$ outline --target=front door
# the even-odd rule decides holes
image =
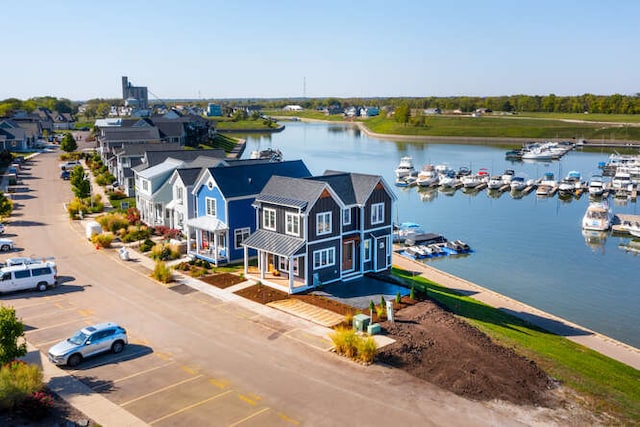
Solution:
[[[342,255],[342,270],[345,272],[354,271],[355,249],[355,241],[352,240],[350,241],[343,242]]]

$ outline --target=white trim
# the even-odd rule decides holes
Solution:
[[[244,235],[241,240],[244,241],[250,234],[250,227],[241,227],[243,228],[238,228],[234,230],[234,249],[238,250],[242,248],[242,242],[238,243],[239,239],[238,238],[238,234],[242,234],[243,235],[246,233],[246,237]]]
[[[326,212],[316,213],[316,235],[318,236],[330,234],[332,233],[332,214],[331,210]],[[328,222],[328,229],[325,229],[325,227],[321,230],[320,225],[326,225]],[[322,217],[326,217],[322,220],[320,218]]]
[[[363,247],[364,251],[364,261],[366,262],[370,262],[372,257],[371,256],[372,253],[371,248],[371,238],[367,238],[369,239],[364,239]]]
[[[347,209],[343,209],[343,217],[342,224],[345,225],[351,225],[352,221],[351,208],[345,208]],[[345,214],[348,214],[348,220],[346,217],[345,219]]]
[[[209,197],[205,197],[205,206],[206,216],[217,217],[217,201],[215,198]],[[210,202],[212,202],[211,204],[210,206]],[[209,208],[212,207],[212,209]]]
[[[276,210],[271,208],[264,208],[263,211],[263,224],[262,228],[268,230],[272,231],[276,231],[277,224],[276,223]],[[271,215],[267,216],[267,215],[273,213],[273,217],[271,219]]]
[[[385,204],[386,203],[383,202],[379,203],[375,203],[371,205],[371,224],[374,225],[380,224],[385,222],[384,213]]]
[[[313,251],[312,258],[313,256],[313,271],[320,269],[327,268],[335,265],[335,247],[326,248]],[[326,264],[322,264],[323,259],[323,255],[325,255]],[[320,257],[316,261],[316,256]],[[319,260],[319,264],[315,262]]]
[[[286,212],[285,227],[285,234],[297,237],[299,237],[300,233],[300,218],[298,214],[290,212]],[[290,224],[292,229],[289,229]]]

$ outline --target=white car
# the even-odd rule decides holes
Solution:
[[[115,323],[109,322],[86,327],[75,333],[72,337],[60,342],[49,349],[48,353],[48,357],[51,362],[57,365],[66,365],[72,367],[76,366],[84,359],[91,356],[110,351],[116,354],[122,352],[128,341],[126,330]]]
[[[14,246],[13,240],[4,238],[0,238],[0,251],[4,252],[12,250]]]
[[[55,269],[56,269],[56,265],[54,261],[53,262],[53,257],[46,257],[41,258],[35,257],[14,257],[6,259],[2,264],[7,267],[11,266],[36,264],[41,263],[45,263]]]

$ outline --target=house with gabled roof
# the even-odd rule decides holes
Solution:
[[[145,153],[153,151],[169,151],[181,149],[179,144],[163,144],[151,143],[149,144],[124,144],[119,147],[112,147],[112,155],[106,155],[106,161],[104,162],[108,167],[109,171],[114,175],[119,186],[128,197],[132,197],[135,193],[135,178],[133,168],[142,164],[145,158]]]
[[[311,175],[305,164],[300,160],[277,162],[270,162],[263,160],[239,160],[229,162],[225,167],[211,167],[202,170],[194,185],[192,192],[195,197],[196,209],[195,216],[186,220],[188,231],[188,254],[195,257],[217,264],[242,261],[246,252],[241,243],[256,230],[256,218],[252,204],[265,185],[273,176],[306,177]]]
[[[355,279],[369,272],[385,271],[391,268],[392,246],[392,209],[397,196],[381,176],[331,171],[327,171],[324,175],[298,179],[273,176],[255,200],[254,206],[258,223],[257,231],[244,240],[245,254],[245,276],[290,293],[298,293],[324,284]],[[249,272],[250,249],[257,252],[258,272]]]

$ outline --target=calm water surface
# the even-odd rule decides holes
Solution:
[[[628,243],[632,239],[605,234],[601,239],[587,239],[582,235],[581,220],[588,204],[588,195],[567,201],[555,197],[544,199],[536,197],[535,192],[516,200],[507,192],[498,197],[491,197],[486,190],[472,195],[457,191],[452,196],[436,191],[419,191],[415,188],[401,189],[394,187],[398,197],[395,222],[413,221],[422,224],[426,231],[440,233],[451,239],[460,239],[470,244],[475,252],[465,257],[444,257],[427,261],[438,268],[528,304],[640,348],[640,257],[617,247]],[[473,169],[486,168],[492,173],[500,174],[506,169],[514,169],[517,174],[534,179],[549,171],[562,178],[571,170],[579,170],[585,180],[596,170],[598,162],[606,160],[608,153],[571,152],[558,161],[546,163],[527,163],[506,161],[504,157],[505,147],[497,147],[440,143],[393,142],[371,138],[351,127],[339,124],[288,122],[283,132],[271,135],[249,135],[244,157],[248,157],[252,151],[269,147],[280,149],[286,159],[303,159],[313,174],[321,174],[328,169],[380,174],[393,186],[395,169],[401,156],[411,155],[418,170],[425,163],[446,163],[456,170],[463,165]],[[636,202],[621,203],[610,199],[615,213],[640,214]]]

